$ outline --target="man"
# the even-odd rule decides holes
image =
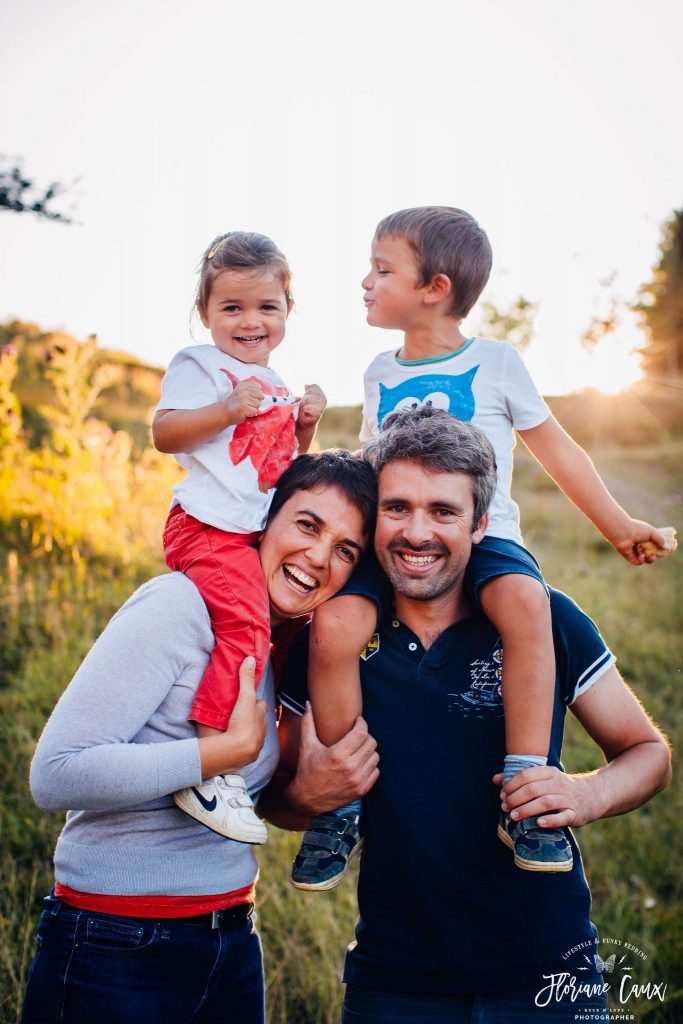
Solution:
[[[500,808],[520,823],[538,815],[538,826],[576,826],[637,807],[666,785],[671,774],[667,745],[616,672],[614,660],[592,622],[565,595],[551,593],[558,674],[548,766],[524,770],[499,794],[492,782],[504,754],[504,726],[499,684],[502,650],[494,628],[471,604],[463,580],[471,548],[485,533],[487,517],[481,510],[481,496],[491,493],[496,468],[488,441],[477,429],[444,413],[400,412],[375,444],[379,491],[375,552],[393,587],[394,607],[383,614],[362,662],[364,716],[381,758],[378,780],[362,721],[335,748],[318,748],[309,714],[296,718],[305,708],[305,668],[292,657],[281,688],[283,771],[299,769],[296,780],[282,774],[261,807],[283,827],[304,827],[308,818],[372,786],[364,801],[366,829],[359,881],[359,923],[346,960],[344,1024],[482,1021],[574,1021],[576,1015],[604,1012],[605,997],[595,955],[596,933],[589,919],[590,895],[573,836],[573,868],[554,875],[519,871],[493,828]],[[605,754],[607,765],[584,776],[567,776],[559,766],[565,710],[568,705]],[[562,972],[570,981],[541,1006],[537,994]],[[407,828],[405,807],[419,804],[422,817]],[[334,792],[334,759],[342,766],[339,790]]]

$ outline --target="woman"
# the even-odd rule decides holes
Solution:
[[[156,578],[139,589],[108,624],[58,703],[39,742],[30,775],[34,800],[46,810],[70,809],[55,851],[55,888],[41,919],[24,1007],[23,1023],[109,1024],[202,1021],[259,1024],[265,1018],[260,944],[252,919],[256,861],[251,847],[217,835],[175,808],[171,794],[211,776],[242,769],[252,796],[266,784],[278,761],[272,670],[268,667],[254,696],[252,658],[243,665],[239,700],[226,733],[197,740],[186,716],[214,643],[205,606],[191,581],[177,573]],[[375,483],[372,468],[343,451],[302,457],[280,478],[259,552],[270,600],[272,627],[308,613],[343,586],[371,534],[375,505]]]

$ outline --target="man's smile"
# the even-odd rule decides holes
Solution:
[[[415,549],[401,541],[396,540],[388,544],[388,549],[395,561],[414,575],[429,572],[434,565],[443,559],[447,552],[440,548],[436,549],[432,546],[427,549]]]

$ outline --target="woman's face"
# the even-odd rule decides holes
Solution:
[[[320,487],[312,490],[298,490],[290,497],[267,527],[260,545],[260,559],[266,581],[271,607],[271,619],[274,626],[287,618],[297,617],[312,610],[332,596],[344,585],[368,541],[363,532],[363,519],[360,511],[337,487]]]

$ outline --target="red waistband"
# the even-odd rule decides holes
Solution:
[[[212,895],[184,896],[133,896],[84,893],[56,883],[54,895],[64,902],[79,909],[108,914],[123,916],[159,918],[177,918],[188,917],[211,912],[254,901],[255,889],[254,884],[227,893]]]

